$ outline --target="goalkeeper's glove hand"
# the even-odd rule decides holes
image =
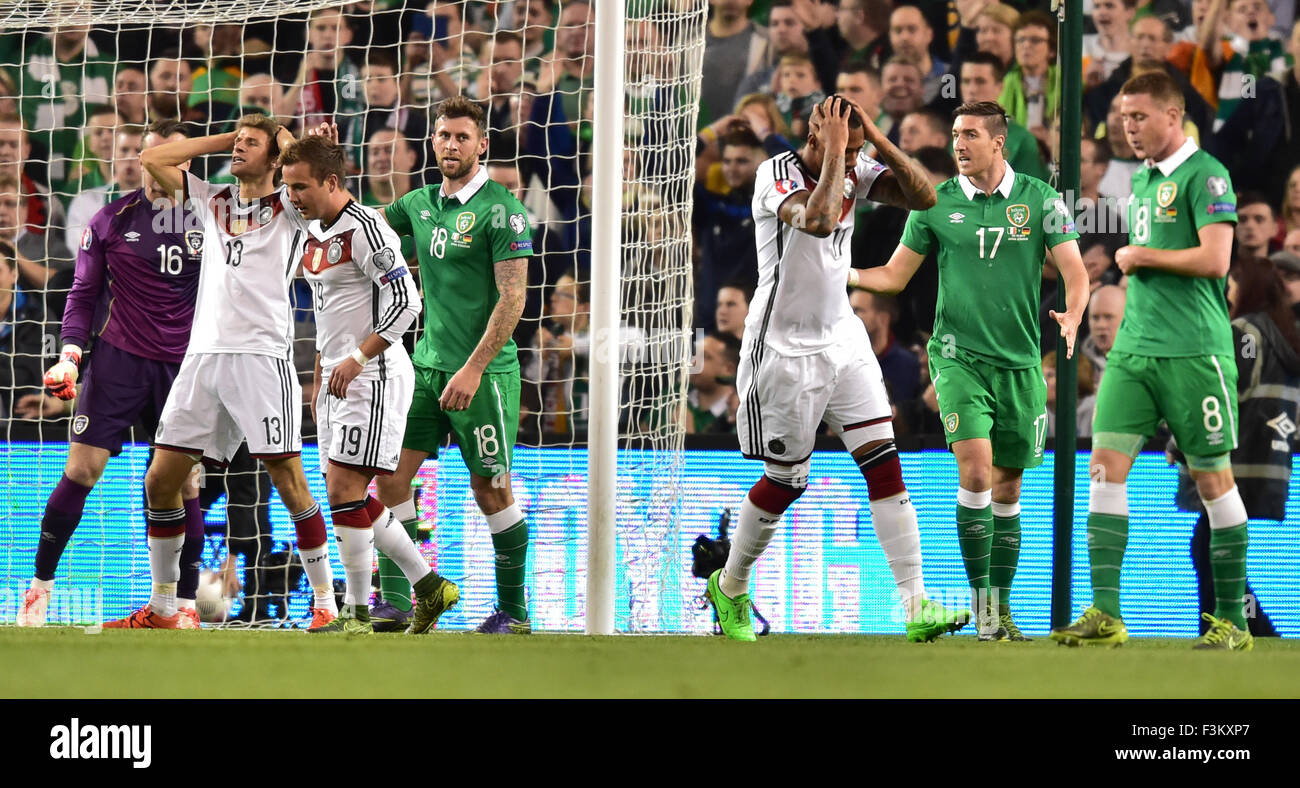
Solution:
[[[76,386],[81,358],[81,349],[74,345],[65,345],[62,349],[59,362],[46,371],[43,382],[52,395],[62,400],[72,400],[76,395]]]

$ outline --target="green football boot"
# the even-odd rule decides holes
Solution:
[[[433,629],[439,617],[458,603],[460,597],[457,585],[435,573],[431,572],[412,586],[416,596],[416,600],[406,634],[424,634]]]
[[[970,610],[951,611],[936,602],[923,598],[918,612],[913,620],[906,623],[907,639],[912,642],[931,642],[943,634],[956,632],[969,623],[973,615]]]
[[[1051,631],[1049,637],[1060,644],[1073,647],[1078,646],[1118,646],[1128,641],[1128,634],[1122,619],[1112,617],[1094,606],[1090,606],[1077,621],[1068,627]]]
[[[311,634],[324,633],[343,634],[347,636],[366,636],[374,634],[367,606],[350,606],[345,606],[339,616],[323,626],[308,630]]]
[[[1254,637],[1247,631],[1242,631],[1233,623],[1226,619],[1219,619],[1208,613],[1202,613],[1202,618],[1210,623],[1210,629],[1192,647],[1197,650],[1213,650],[1252,651],[1254,643]]]
[[[719,586],[720,575],[723,569],[713,571],[707,582],[706,594],[714,609],[718,621],[724,634],[730,639],[751,642],[757,641],[750,618],[750,598],[748,594],[741,594],[733,598],[727,597],[721,590]]]
[[[1000,614],[999,620],[1001,627],[1006,633],[1006,640],[1014,642],[1024,642],[1031,641],[1032,638],[1023,635],[1014,621],[1010,613]]]

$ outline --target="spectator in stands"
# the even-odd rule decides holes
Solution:
[[[391,55],[382,50],[372,50],[361,73],[365,103],[364,112],[350,118],[341,127],[340,140],[347,154],[350,168],[355,172],[361,172],[364,145],[376,128],[395,128],[406,139],[419,147],[414,148],[417,155],[416,167],[421,170],[424,166],[423,141],[429,138],[428,113],[402,104],[397,64]]]
[[[1081,140],[1080,179],[1080,192],[1075,204],[1075,217],[1081,234],[1102,238],[1112,251],[1127,243],[1122,236],[1126,231],[1126,217],[1117,198],[1101,192],[1101,185],[1111,163],[1111,149],[1105,142],[1087,137]]]
[[[1204,55],[1209,72],[1218,74],[1218,103],[1214,132],[1230,118],[1246,98],[1255,98],[1257,91],[1248,89],[1266,75],[1279,82],[1284,78],[1287,67],[1285,48],[1281,40],[1274,37],[1271,30],[1275,17],[1265,0],[1215,0],[1207,14],[1207,22],[1199,45]],[[1223,17],[1228,37],[1221,39],[1213,21],[1219,8],[1227,9]]]
[[[1300,20],[1296,20],[1292,28],[1288,42],[1288,50],[1292,63],[1281,81],[1286,118],[1285,128],[1291,133],[1287,140],[1287,149],[1290,154],[1286,161],[1287,169],[1300,164]]]
[[[567,244],[571,249],[577,245],[576,229],[571,221],[578,217],[581,200],[581,184],[590,167],[586,155],[590,149],[591,133],[589,122],[591,95],[594,88],[594,6],[582,0],[574,0],[564,5],[557,34],[553,65],[543,65],[538,76],[538,95],[532,103],[529,123],[521,133],[521,168],[537,175],[549,187],[548,195],[561,216],[566,222]]]
[[[820,90],[811,59],[805,54],[790,54],[782,57],[778,66],[776,102],[784,120],[790,125],[794,139],[802,139],[807,136],[807,118],[813,108],[825,99],[825,94]]]
[[[0,418],[41,418],[47,407],[53,416],[63,411],[63,402],[52,397],[43,405],[42,400],[46,337],[46,312],[39,290],[26,289],[19,284],[18,252],[8,240],[0,238],[0,360]],[[0,223],[7,221],[0,211]],[[0,193],[0,205],[4,200],[4,195]]]
[[[960,96],[963,103],[982,101],[997,101],[1002,92],[1004,73],[1002,64],[996,55],[984,52],[973,52],[962,62],[960,74]],[[1008,117],[1007,122],[1007,134],[1004,150],[1006,160],[1016,172],[1021,172],[1046,181],[1051,176],[1044,163],[1037,140],[1023,126]],[[947,126],[951,130],[951,119]],[[949,140],[944,147],[951,145]]]
[[[25,52],[25,61],[16,79],[23,121],[31,134],[36,158],[48,162],[48,179],[41,182],[44,187],[67,179],[81,130],[86,122],[84,111],[87,105],[109,103],[109,90],[113,80],[113,60],[99,53],[94,41],[89,38],[90,25],[59,26],[52,35],[39,37]]]
[[[1085,98],[1085,106],[1090,122],[1095,125],[1102,122],[1113,99],[1118,95],[1123,84],[1131,77],[1154,71],[1165,71],[1181,89],[1185,104],[1185,127],[1189,121],[1194,128],[1188,129],[1189,136],[1208,139],[1213,120],[1213,111],[1182,73],[1167,60],[1173,41],[1172,31],[1161,17],[1147,15],[1134,20],[1127,41],[1129,52],[1111,71],[1107,78],[1090,89]],[[1120,0],[1104,0],[1117,5]]]
[[[1294,255],[1300,260],[1300,229],[1288,231],[1284,238],[1283,247],[1283,252],[1289,254]]]
[[[1104,196],[1126,201],[1132,192],[1132,176],[1142,165],[1126,138],[1120,113],[1120,98],[1118,94],[1111,101],[1105,124],[1098,128],[1099,139],[1103,139],[1111,155],[1109,164],[1098,186],[1099,193]]]
[[[754,289],[753,285],[746,281],[729,281],[718,290],[714,315],[714,327],[719,332],[731,335],[737,339],[743,339],[744,325],[749,312],[750,303]]]
[[[916,396],[920,381],[919,363],[916,356],[899,342],[893,330],[901,313],[897,298],[854,289],[849,297],[850,306],[866,328],[873,350],[879,362],[884,379],[897,402],[909,401]]]
[[[307,49],[293,84],[284,96],[284,103],[294,109],[278,114],[302,118],[302,129],[314,128],[323,122],[334,122],[342,126],[345,120],[358,114],[364,109],[360,69],[347,57],[346,48],[352,41],[353,33],[339,7],[328,7],[315,10],[308,16]]]
[[[710,0],[711,16],[707,27],[702,75],[700,109],[698,122],[700,129],[726,114],[736,99],[735,88],[740,80],[764,66],[768,62],[767,40],[747,15],[754,0]]]
[[[78,248],[83,241],[82,234],[93,218],[105,205],[140,188],[142,184],[142,169],[140,158],[145,130],[141,127],[132,125],[118,126],[116,135],[109,137],[113,140],[111,170],[112,183],[88,189],[73,198],[69,207],[65,236],[65,245],[70,250]]]
[[[931,56],[930,48],[934,38],[934,30],[920,9],[913,5],[899,5],[890,16],[889,37],[892,55],[913,61],[921,71],[923,87],[922,94],[922,104],[930,103],[938,97],[942,78],[947,70],[947,64]]]
[[[1108,237],[1082,232],[1080,242],[1083,263],[1089,277],[1090,292],[1095,292],[1103,286],[1117,284],[1122,280],[1122,274],[1114,262],[1114,247],[1108,245]],[[1040,306],[1041,347],[1044,354],[1056,349],[1059,333],[1055,321],[1051,319],[1049,312],[1057,308],[1059,277],[1049,275],[1049,269],[1044,269],[1044,284]],[[1080,326],[1076,338],[1076,342],[1082,342],[1089,334],[1089,325],[1085,323]]]
[[[1137,0],[1093,0],[1092,20],[1098,32],[1083,36],[1082,46],[1085,90],[1091,89],[1109,78],[1122,62],[1130,56],[1131,51],[1129,26],[1135,16]]]
[[[243,25],[233,23],[196,25],[193,31],[194,47],[203,56],[193,70],[192,89],[187,105],[196,108],[205,117],[214,121],[229,120],[238,116],[241,83],[244,76],[242,59],[244,54]]]
[[[953,54],[949,72],[960,76],[962,62],[976,52],[991,54],[998,59],[1000,75],[1012,66],[1014,57],[1013,30],[1020,13],[1011,6],[992,0],[957,0],[956,5],[959,17],[959,31]]]
[[[185,122],[201,122],[207,119],[200,108],[190,106],[189,101],[192,91],[192,64],[175,48],[169,48],[153,61],[149,69],[149,113],[152,120],[173,119]]]
[[[760,140],[747,127],[741,126],[722,139],[722,174],[728,188],[725,193],[714,192],[698,180],[695,187],[695,207],[692,218],[698,264],[696,291],[697,313],[696,324],[710,330],[714,327],[712,306],[722,285],[733,280],[745,281],[751,288],[757,284],[757,253],[755,245],[751,203],[757,167],[766,158]]]
[[[901,150],[910,155],[925,147],[947,148],[950,143],[952,120],[936,110],[924,107],[904,116],[900,125],[899,141],[898,145]]]
[[[1089,439],[1092,435],[1092,425],[1096,402],[1096,386],[1092,364],[1087,356],[1078,355],[1077,381],[1076,437]],[[1046,353],[1042,359],[1042,370],[1047,389],[1046,407],[1048,428],[1047,437],[1056,438],[1057,353],[1053,350]]]
[[[546,314],[529,351],[520,354],[523,367],[522,377],[529,391],[523,398],[522,417],[530,430],[546,434],[571,434],[580,424],[585,428],[586,396],[574,397],[583,391],[575,392],[575,379],[588,377],[590,302],[587,282],[577,282],[574,271],[567,271],[559,277],[552,290]]]
[[[1004,90],[998,101],[1007,111],[1008,117],[1025,127],[1045,145],[1048,141],[1047,126],[1058,112],[1060,97],[1059,71],[1056,64],[1057,40],[1056,19],[1040,11],[1030,10],[1020,15],[1013,32],[1016,61],[1004,78]]]
[[[888,55],[888,43],[889,21],[892,9],[890,0],[840,0],[837,12],[834,39],[835,50],[841,61],[859,60],[879,71]]]
[[[1295,230],[1300,230],[1300,166],[1296,166],[1290,173],[1287,179],[1283,198],[1281,215],[1282,233],[1288,233]]]
[[[498,32],[487,47],[489,67],[481,71],[479,80],[486,83],[481,94],[487,103],[488,137],[489,141],[488,158],[494,160],[516,160],[519,154],[518,127],[527,116],[522,116],[521,85],[524,79],[524,58],[523,38],[513,32]],[[536,92],[535,78],[529,76],[533,89],[523,88],[528,92]]]
[[[421,69],[410,68],[406,70],[418,73],[420,103],[434,103],[446,97],[462,94],[477,98],[476,87],[479,77],[479,65],[472,43],[480,33],[480,27],[471,10],[463,0],[434,0],[427,4],[427,12],[414,15],[411,40],[418,38],[422,52],[418,60]]]
[[[1238,220],[1235,233],[1237,249],[1236,258],[1245,256],[1265,258],[1278,248],[1274,238],[1277,233],[1277,224],[1275,212],[1267,197],[1257,192],[1242,192],[1237,195],[1237,210]]]
[[[1295,307],[1300,304],[1300,249],[1294,250],[1285,249],[1270,255],[1269,260],[1273,263],[1281,278],[1286,291],[1289,304]]]
[[[18,97],[18,89],[13,77],[5,69],[0,69],[0,115],[20,115],[20,107]]]
[[[536,61],[553,48],[557,8],[554,0],[527,0],[525,12],[525,22],[522,35],[524,42],[524,58],[529,61]]]
[[[736,101],[752,93],[767,92],[775,95],[774,82],[780,60],[787,55],[804,55],[810,58],[818,88],[823,91],[832,83],[838,64],[825,31],[814,31],[816,46],[809,37],[803,21],[796,12],[793,0],[773,0],[768,17],[768,63],[741,80],[735,94]]]
[[[283,98],[278,86],[271,75],[266,73],[256,73],[249,75],[242,80],[240,89],[239,102],[240,108],[244,111],[255,110],[273,118],[279,117],[279,109],[283,109]]]
[[[48,191],[27,174],[24,157],[31,149],[19,118],[11,116],[7,118],[0,117],[0,184],[0,200],[6,203],[8,220],[0,229],[0,237],[15,245],[18,253],[19,270],[25,284],[30,287],[44,287],[53,270],[72,272],[73,266],[72,254],[64,244],[62,230],[65,224],[65,213],[61,203],[50,196]]]
[[[87,108],[87,123],[78,146],[75,164],[70,167],[68,180],[57,186],[56,193],[65,203],[85,190],[104,186],[112,181],[112,163],[114,159],[115,133],[119,118],[114,108],[108,104]]]
[[[835,83],[835,92],[855,102],[878,126],[884,122],[881,101],[883,95],[880,72],[862,60],[846,62],[837,76]]]
[[[916,63],[896,55],[889,58],[882,71],[882,83],[883,93],[881,104],[887,124],[877,126],[896,145],[899,138],[900,126],[903,117],[923,106],[923,73]]]
[[[735,378],[740,358],[741,341],[732,335],[715,331],[707,334],[698,340],[687,396],[687,434],[703,434],[734,433],[739,400],[735,387]]]
[[[112,101],[117,113],[124,122],[142,125],[148,122],[148,102],[147,79],[144,71],[134,66],[120,66],[115,75],[113,85]]]
[[[1079,353],[1092,363],[1098,388],[1104,373],[1107,356],[1112,348],[1119,326],[1122,321],[1126,296],[1125,290],[1116,285],[1103,285],[1092,292],[1088,312],[1089,336],[1078,345]]]

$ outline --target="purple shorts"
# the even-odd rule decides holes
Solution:
[[[95,345],[73,422],[71,441],[108,450],[114,456],[119,453],[130,428],[138,422],[143,425],[147,433],[142,439],[152,441],[164,405],[180,364],[147,359],[117,348],[101,338]]]

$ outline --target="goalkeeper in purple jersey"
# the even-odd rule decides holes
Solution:
[[[43,382],[55,398],[74,399],[84,350],[97,334],[93,354],[87,357],[85,381],[77,404],[65,471],[48,500],[42,522],[33,578],[17,617],[18,626],[38,627],[44,625],[57,563],[80,520],[87,496],[101,477],[109,458],[120,453],[127,432],[138,421],[152,434],[188,344],[198,283],[203,236],[199,223],[186,228],[187,213],[146,170],[142,188],[109,203],[97,213],[81,236],[73,285],[64,312],[60,361],[47,371]],[[196,473],[184,489],[185,519],[176,524],[176,534],[185,534],[177,594],[180,604],[177,628],[199,628],[194,604],[203,540],[203,523]],[[179,124],[172,120],[152,124],[142,142],[145,149],[186,137]]]

